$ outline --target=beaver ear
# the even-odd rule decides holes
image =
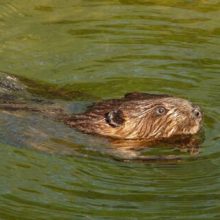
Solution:
[[[107,123],[113,127],[118,127],[124,123],[125,121],[123,113],[121,110],[114,110],[112,111],[111,111],[105,114],[105,119]]]

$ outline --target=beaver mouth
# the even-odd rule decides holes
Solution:
[[[181,124],[177,125],[177,127],[175,128],[171,128],[170,132],[168,133],[168,137],[171,137],[177,135],[193,135],[199,133],[202,128],[202,117],[198,118],[187,118],[186,121]]]
[[[189,127],[191,128],[187,128],[183,129],[182,135],[183,134],[184,135],[185,134],[189,134],[193,135],[199,133],[199,132],[202,128],[202,124],[200,121],[199,123],[194,125],[194,126]]]

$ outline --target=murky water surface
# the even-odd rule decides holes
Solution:
[[[153,163],[128,163],[117,161],[99,151],[94,151],[82,142],[89,137],[75,133],[61,124],[41,119],[36,120],[34,116],[27,116],[26,123],[13,120],[13,116],[3,113],[0,118],[1,123],[8,123],[8,129],[1,129],[0,180],[0,219],[172,219],[211,219],[220,219],[220,58],[220,0],[177,1],[119,0],[86,1],[78,0],[52,1],[2,0],[0,10],[0,70],[10,72],[37,82],[41,82],[43,86],[40,92],[46,96],[53,94],[56,98],[74,100],[81,109],[84,102],[107,98],[119,97],[127,92],[137,91],[172,94],[187,98],[200,105],[205,113],[205,121],[204,126],[206,137],[202,147],[200,156],[195,160],[187,160],[174,165]],[[59,153],[48,154],[22,146],[29,137],[35,135],[37,142],[40,137],[46,140],[44,148],[55,146]],[[84,156],[74,155],[66,155],[65,148],[80,149]],[[46,136],[40,133],[45,128],[50,131]],[[95,146],[96,141],[91,138],[89,146]],[[40,128],[34,130],[32,124]],[[9,141],[5,143],[6,136]]]

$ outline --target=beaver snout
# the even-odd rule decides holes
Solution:
[[[202,119],[202,114],[201,110],[199,106],[194,106],[192,112],[194,118],[197,119]]]

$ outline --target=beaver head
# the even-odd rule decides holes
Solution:
[[[202,114],[199,107],[184,99],[165,95],[157,95],[142,93],[133,93],[125,95],[123,99],[116,99],[104,101],[91,106],[85,113],[79,114],[67,119],[66,123],[86,133],[90,133],[122,139],[137,139],[156,140],[179,135],[191,135],[196,133],[201,129]]]

